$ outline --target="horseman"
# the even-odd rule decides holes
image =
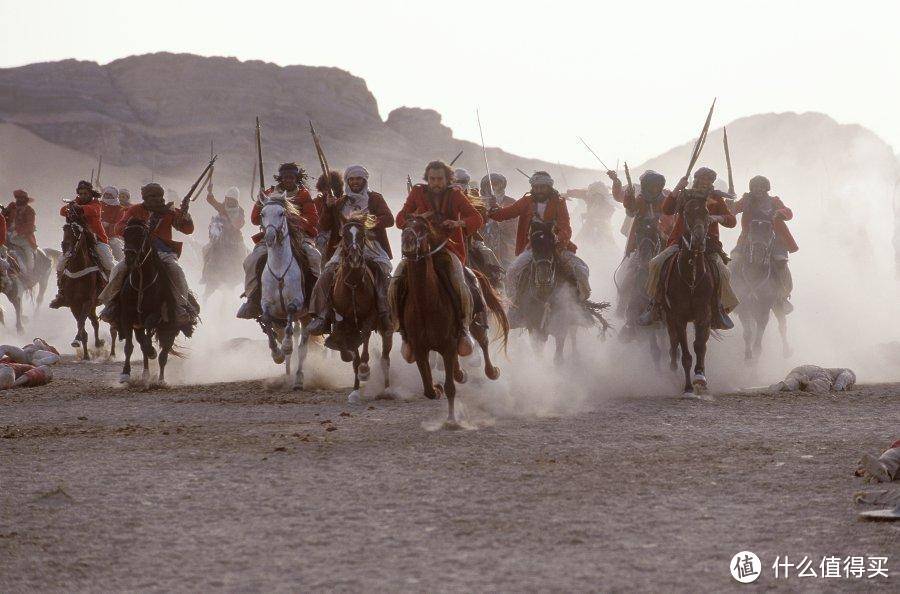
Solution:
[[[674,255],[678,252],[683,237],[687,231],[683,211],[686,200],[705,200],[709,221],[706,238],[706,251],[714,262],[718,272],[717,276],[718,290],[712,310],[711,329],[730,329],[734,324],[728,315],[739,303],[732,289],[728,270],[725,264],[725,256],[719,236],[719,225],[729,228],[736,227],[736,219],[724,200],[731,195],[712,188],[717,175],[712,169],[701,167],[694,172],[692,188],[687,189],[688,180],[686,176],[681,179],[675,188],[662,202],[662,212],[667,215],[675,215],[675,221],[669,236],[667,248],[651,260],[649,265],[648,288],[651,298],[650,308],[640,316],[636,323],[641,326],[647,326],[661,320],[662,289],[660,279],[663,266]]]
[[[466,238],[477,231],[483,225],[483,219],[463,192],[452,184],[454,171],[442,161],[432,161],[426,167],[423,178],[427,183],[414,185],[396,218],[397,228],[404,229],[407,224],[407,218],[413,215],[426,216],[446,237],[433,255],[442,266],[454,293],[454,301],[460,321],[458,351],[464,355],[471,353],[473,344],[469,329],[472,322],[475,304],[474,299],[480,298],[480,290],[471,287],[473,276],[465,271],[466,255]],[[391,304],[396,320],[401,321],[397,296],[399,291],[405,284],[406,260],[401,260],[389,288]],[[400,331],[403,342],[401,353],[406,361],[411,361],[413,356],[405,334],[406,330],[401,324]]]
[[[467,236],[467,248],[470,258],[467,263],[472,267],[481,270],[491,281],[493,286],[499,286],[502,282],[504,269],[495,253],[487,244],[484,235],[488,225],[488,210],[487,205],[477,189],[471,187],[471,176],[465,168],[457,168],[453,174],[454,183],[466,196],[482,218],[485,224],[480,230]]]
[[[124,232],[126,225],[133,220],[147,221],[151,243],[165,268],[176,304],[176,323],[181,324],[188,324],[193,322],[199,314],[199,306],[191,293],[183,270],[178,261],[182,248],[182,243],[172,239],[173,229],[187,235],[192,234],[194,230],[194,222],[184,206],[175,208],[172,202],[165,202],[165,191],[159,184],[151,182],[141,188],[142,202],[129,207],[124,211],[115,227],[115,232],[120,235]],[[107,286],[98,298],[99,302],[108,306],[112,303],[122,287],[127,274],[127,263],[121,260],[116,266]],[[111,307],[107,307],[100,316],[106,321],[115,321],[115,313]]]
[[[607,174],[613,182],[612,190],[613,198],[624,206],[627,214],[637,220],[650,219],[655,223],[662,237],[669,237],[674,226],[675,217],[662,211],[662,205],[665,198],[669,195],[669,191],[665,189],[665,176],[652,170],[645,171],[640,177],[640,192],[626,191],[623,187],[615,171],[609,170]],[[626,242],[625,257],[629,257],[637,247],[635,233],[637,226],[633,224],[630,229]]]
[[[86,226],[94,234],[94,254],[95,262],[101,270],[103,276],[109,278],[114,265],[114,261],[106,232],[102,224],[102,204],[97,200],[101,194],[95,190],[90,182],[82,180],[78,184],[76,189],[77,197],[63,206],[60,211],[60,216],[67,217],[72,213],[80,215]],[[67,252],[61,256],[57,266],[57,279],[58,289],[61,287],[61,282],[68,259],[72,254]],[[64,307],[69,307],[74,304],[67,303],[62,291],[58,290],[57,296],[50,302],[49,307],[56,309]]]
[[[125,209],[120,200],[119,195],[119,190],[113,186],[108,186],[103,189],[100,201],[102,205],[101,214],[101,222],[109,240],[109,244],[116,262],[121,261],[124,257],[124,244],[121,235],[116,235],[115,230],[116,225]]]
[[[222,226],[223,232],[231,239],[240,240],[241,236],[240,230],[245,226],[245,210],[239,205],[240,190],[234,186],[230,187],[225,193],[224,200],[220,202],[216,200],[212,190],[212,184],[210,184],[206,199],[208,203],[212,206],[216,213],[213,220]]]
[[[317,179],[316,186],[317,194],[314,201],[317,213],[321,222],[325,212],[329,185],[325,180],[325,175],[321,174]],[[320,224],[320,229],[315,242],[317,248],[327,261],[333,256],[327,247],[331,245],[330,236],[330,230],[325,228],[324,225]],[[344,194],[344,179],[342,175],[339,171],[329,171],[331,196],[340,197]]]
[[[575,283],[580,301],[586,301],[590,295],[589,269],[586,263],[574,254],[577,248],[571,241],[571,231],[569,215],[565,199],[553,188],[553,179],[547,172],[537,171],[530,178],[531,191],[511,205],[494,210],[490,215],[493,220],[504,221],[518,217],[516,244],[516,257],[507,271],[507,291],[513,301],[511,309],[510,323],[513,328],[522,324],[522,318],[518,311],[519,289],[519,281],[524,271],[534,261],[529,242],[529,231],[532,220],[536,219],[547,222],[554,222],[559,260],[562,267],[567,274]]]
[[[495,222],[498,232],[494,234],[486,233],[486,241],[496,256],[500,264],[505,269],[512,261],[515,256],[516,223],[512,220],[503,222]],[[487,174],[482,178],[480,183],[481,195],[490,210],[496,207],[506,207],[515,203],[515,199],[506,195],[507,181],[506,177],[498,173],[491,173],[489,178]]]
[[[251,222],[255,225],[260,225],[262,206],[268,198],[283,195],[299,212],[299,216],[291,216],[288,222],[292,235],[298,239],[299,247],[303,252],[308,261],[312,275],[318,276],[321,264],[321,254],[313,243],[317,237],[319,217],[313,200],[304,184],[307,177],[305,171],[294,162],[281,164],[274,178],[278,184],[267,189],[254,205],[251,214]],[[263,239],[264,233],[258,233],[252,237],[255,245],[252,251],[243,264],[245,275],[245,293],[247,300],[236,313],[239,319],[255,319],[262,315],[261,304],[260,271],[267,255],[267,247]],[[302,231],[302,238],[296,236]]]
[[[20,263],[24,273],[29,274],[34,269],[35,253],[38,247],[35,236],[36,226],[36,213],[29,203],[33,200],[24,190],[18,189],[13,192],[14,201],[1,210],[7,224],[7,232],[3,238],[8,241],[9,249],[13,250],[23,259]]]
[[[328,331],[333,316],[330,301],[330,297],[341,256],[341,229],[344,223],[356,214],[365,213],[375,218],[375,226],[367,232],[363,256],[370,268],[375,274],[379,327],[384,330],[393,328],[387,297],[387,292],[392,270],[392,254],[386,230],[395,225],[394,217],[382,195],[368,188],[369,171],[361,165],[353,165],[346,169],[343,176],[344,186],[339,194],[333,194],[328,197],[321,221],[322,232],[330,235],[325,254],[331,254],[312,292],[310,311],[314,317],[308,327],[310,334],[320,335]]]
[[[592,243],[603,248],[612,249],[614,245],[610,221],[615,210],[608,187],[601,181],[592,182],[586,189],[571,189],[566,192],[565,197],[578,199],[585,202],[585,211],[581,216],[582,224],[578,234],[579,243]]]
[[[749,191],[731,205],[731,211],[735,214],[741,214],[741,230],[736,246],[732,252],[734,260],[733,266],[738,271],[748,257],[749,232],[753,223],[758,221],[771,224],[774,232],[774,241],[771,254],[774,276],[778,284],[779,292],[775,310],[788,315],[793,309],[789,299],[792,288],[792,278],[788,265],[788,254],[798,251],[798,247],[786,223],[793,218],[792,210],[787,207],[780,198],[769,194],[771,187],[769,180],[762,176],[756,176],[749,181]]]

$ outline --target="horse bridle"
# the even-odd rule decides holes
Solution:
[[[443,241],[436,247],[425,253],[419,253],[420,246],[424,243],[428,246],[430,235],[427,231],[423,234],[418,232],[412,225],[409,225],[403,230],[413,235],[416,243],[416,253],[412,255],[403,254],[401,259],[406,261],[417,262],[421,260],[432,256],[444,248],[449,241],[449,237]],[[424,221],[426,220],[422,217],[415,217]]]
[[[554,285],[556,278],[556,259],[551,249],[549,257],[539,257],[532,248],[532,280],[534,285],[539,288],[545,289]],[[538,264],[546,264],[549,268],[549,277],[546,282],[538,282],[536,272]],[[529,232],[529,245],[533,245],[533,241],[535,237],[541,236],[546,234],[553,235],[552,231],[541,229]]]
[[[138,260],[137,265],[129,268],[127,280],[129,284],[137,293],[137,299],[136,310],[139,314],[142,313],[143,293],[159,280],[159,271],[155,270],[154,277],[148,284],[144,285],[144,274],[143,267],[149,259],[152,249],[150,242],[150,230],[148,226],[140,225],[142,236],[140,248],[137,249],[128,247],[127,242],[123,248],[124,254],[135,253],[138,255]],[[138,270],[138,285],[136,286],[133,280],[135,270]],[[130,225],[132,229],[138,227],[138,225]],[[125,226],[127,231],[129,226]]]

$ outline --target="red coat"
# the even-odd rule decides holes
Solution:
[[[155,229],[151,229],[151,237],[157,238],[167,245],[180,257],[182,249],[182,243],[172,239],[172,233],[173,229],[185,234],[192,234],[194,230],[194,224],[190,216],[183,214],[180,208],[174,208],[165,212],[160,219]],[[114,231],[116,235],[122,235],[124,229],[128,222],[134,219],[148,221],[153,214],[140,203],[127,208],[115,226]]]
[[[3,215],[11,227],[14,235],[26,238],[31,246],[36,249],[38,247],[35,235],[36,227],[36,214],[33,208],[27,204],[21,206],[15,202],[11,202],[3,211]]]
[[[529,192],[512,204],[494,211],[490,214],[490,218],[499,221],[503,221],[518,217],[515,254],[519,256],[528,246],[531,220],[537,213],[534,200]],[[575,253],[577,246],[571,240],[572,233],[569,215],[565,199],[559,196],[553,196],[548,199],[546,209],[542,218],[543,221],[555,221],[558,248],[559,247]]]
[[[63,206],[60,211],[60,216],[67,217],[71,204],[77,204],[81,209],[86,223],[88,227],[93,233],[98,242],[108,244],[108,237],[102,222],[102,204],[94,198],[91,202],[84,204],[74,202]]]
[[[386,229],[394,226],[395,220],[386,202],[381,194],[370,190],[367,212],[377,218],[377,224],[373,229],[376,240],[386,252],[389,257],[393,257],[391,248],[388,239]],[[338,215],[339,211],[337,207],[333,208],[324,207],[324,198],[321,212],[320,227],[321,231],[330,232],[327,248],[327,254],[333,254],[341,239],[340,234],[341,221]]]
[[[773,228],[777,238],[781,241],[784,247],[791,253],[797,252],[799,249],[785,221],[791,220],[793,216],[792,210],[785,206],[781,199],[774,195],[771,199],[774,213],[782,215],[773,219]],[[736,214],[741,213],[741,230],[738,241],[738,245],[744,241],[751,219],[749,210],[750,198],[750,194],[744,194],[741,198],[733,204],[732,211]]]
[[[668,241],[668,246],[678,245],[685,230],[685,225],[682,211],[676,212],[678,199],[682,193],[679,189],[671,193],[663,200],[662,207],[663,213],[669,215],[675,215],[675,222]],[[710,215],[720,215],[724,217],[723,226],[727,228],[733,228],[737,225],[736,217],[731,213],[722,197],[711,194],[707,201],[707,209]],[[711,222],[708,227],[707,238],[719,242],[719,223]]]
[[[668,190],[662,190],[663,200],[655,204],[648,201],[640,194],[635,196],[624,190],[621,184],[614,183],[612,191],[614,199],[618,202],[622,203],[629,215],[638,218],[658,215],[658,228],[661,235],[668,238],[671,233],[675,223],[675,216],[662,212],[662,203],[669,194]],[[636,228],[633,224],[629,231],[626,246],[626,255],[630,254],[636,247],[635,232]]]
[[[457,255],[462,263],[466,265],[466,237],[478,231],[484,223],[481,216],[469,201],[464,193],[455,187],[448,187],[437,202],[436,208],[432,206],[426,184],[417,184],[412,189],[396,218],[397,228],[405,229],[407,216],[415,214],[424,214],[428,212],[434,212],[438,215],[437,222],[441,222],[445,220],[460,220],[465,222],[465,229],[459,228],[453,229],[448,238],[447,248]]]
[[[115,237],[115,226],[118,223],[125,208],[119,204],[113,205],[102,203],[101,214],[101,220],[108,237]]]
[[[300,212],[300,216],[290,222],[300,228],[307,237],[313,239],[318,235],[319,216],[314,202],[306,188],[299,188],[295,195],[288,197],[288,201],[292,203]],[[257,200],[251,212],[251,223],[258,226],[261,224],[261,214],[262,204]],[[264,232],[258,232],[252,236],[252,241],[256,244],[263,240]],[[266,197],[282,191],[271,186],[265,193]]]
[[[5,217],[0,214],[0,246],[6,245],[7,235],[7,228],[6,221]]]

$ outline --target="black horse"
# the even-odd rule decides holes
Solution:
[[[165,383],[165,368],[169,354],[180,356],[173,348],[175,339],[180,332],[186,337],[192,336],[196,322],[179,325],[176,321],[176,300],[165,268],[151,242],[150,229],[145,221],[133,219],[127,223],[123,233],[125,260],[127,274],[122,289],[116,297],[117,312],[115,316],[120,335],[125,341],[125,361],[120,381],[124,383],[130,380],[131,368],[130,359],[133,352],[133,336],[137,339],[143,353],[143,380],[149,379],[149,360],[158,357],[153,343],[155,339],[159,347],[159,383]]]
[[[791,351],[787,338],[786,312],[776,307],[780,292],[773,256],[776,238],[772,222],[764,220],[754,220],[750,224],[743,249],[742,257],[733,260],[731,266],[733,273],[735,289],[740,300],[740,304],[736,310],[742,325],[745,344],[745,360],[750,360],[761,353],[762,339],[769,321],[770,312],[774,313],[778,322],[784,357],[790,356]]]

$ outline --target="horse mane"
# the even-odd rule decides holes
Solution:
[[[351,214],[346,220],[344,224],[359,224],[366,230],[374,229],[377,224],[377,217],[368,213],[360,212]]]
[[[301,216],[301,212],[294,203],[282,196],[271,196],[262,206],[263,208],[269,204],[274,203],[280,205],[284,210],[288,216]]]

